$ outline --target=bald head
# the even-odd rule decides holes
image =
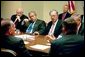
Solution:
[[[18,8],[16,11],[16,13],[18,16],[22,16],[23,12],[23,9],[22,8]]]

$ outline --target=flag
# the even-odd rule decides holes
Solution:
[[[75,11],[75,2],[73,1],[68,1],[69,11],[72,15]]]

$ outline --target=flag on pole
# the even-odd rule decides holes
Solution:
[[[69,11],[72,15],[75,11],[75,2],[73,1],[68,1]]]

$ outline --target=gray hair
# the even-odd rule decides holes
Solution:
[[[49,13],[50,16],[51,12],[55,11],[58,16],[58,11],[53,9],[53,11],[52,9]]]

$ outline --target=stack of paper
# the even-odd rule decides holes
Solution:
[[[50,46],[43,45],[37,44],[29,47],[31,47],[31,48],[40,50],[44,50],[50,48]]]
[[[25,34],[23,35],[15,35],[15,37],[22,38],[24,40],[35,40],[35,36]]]

